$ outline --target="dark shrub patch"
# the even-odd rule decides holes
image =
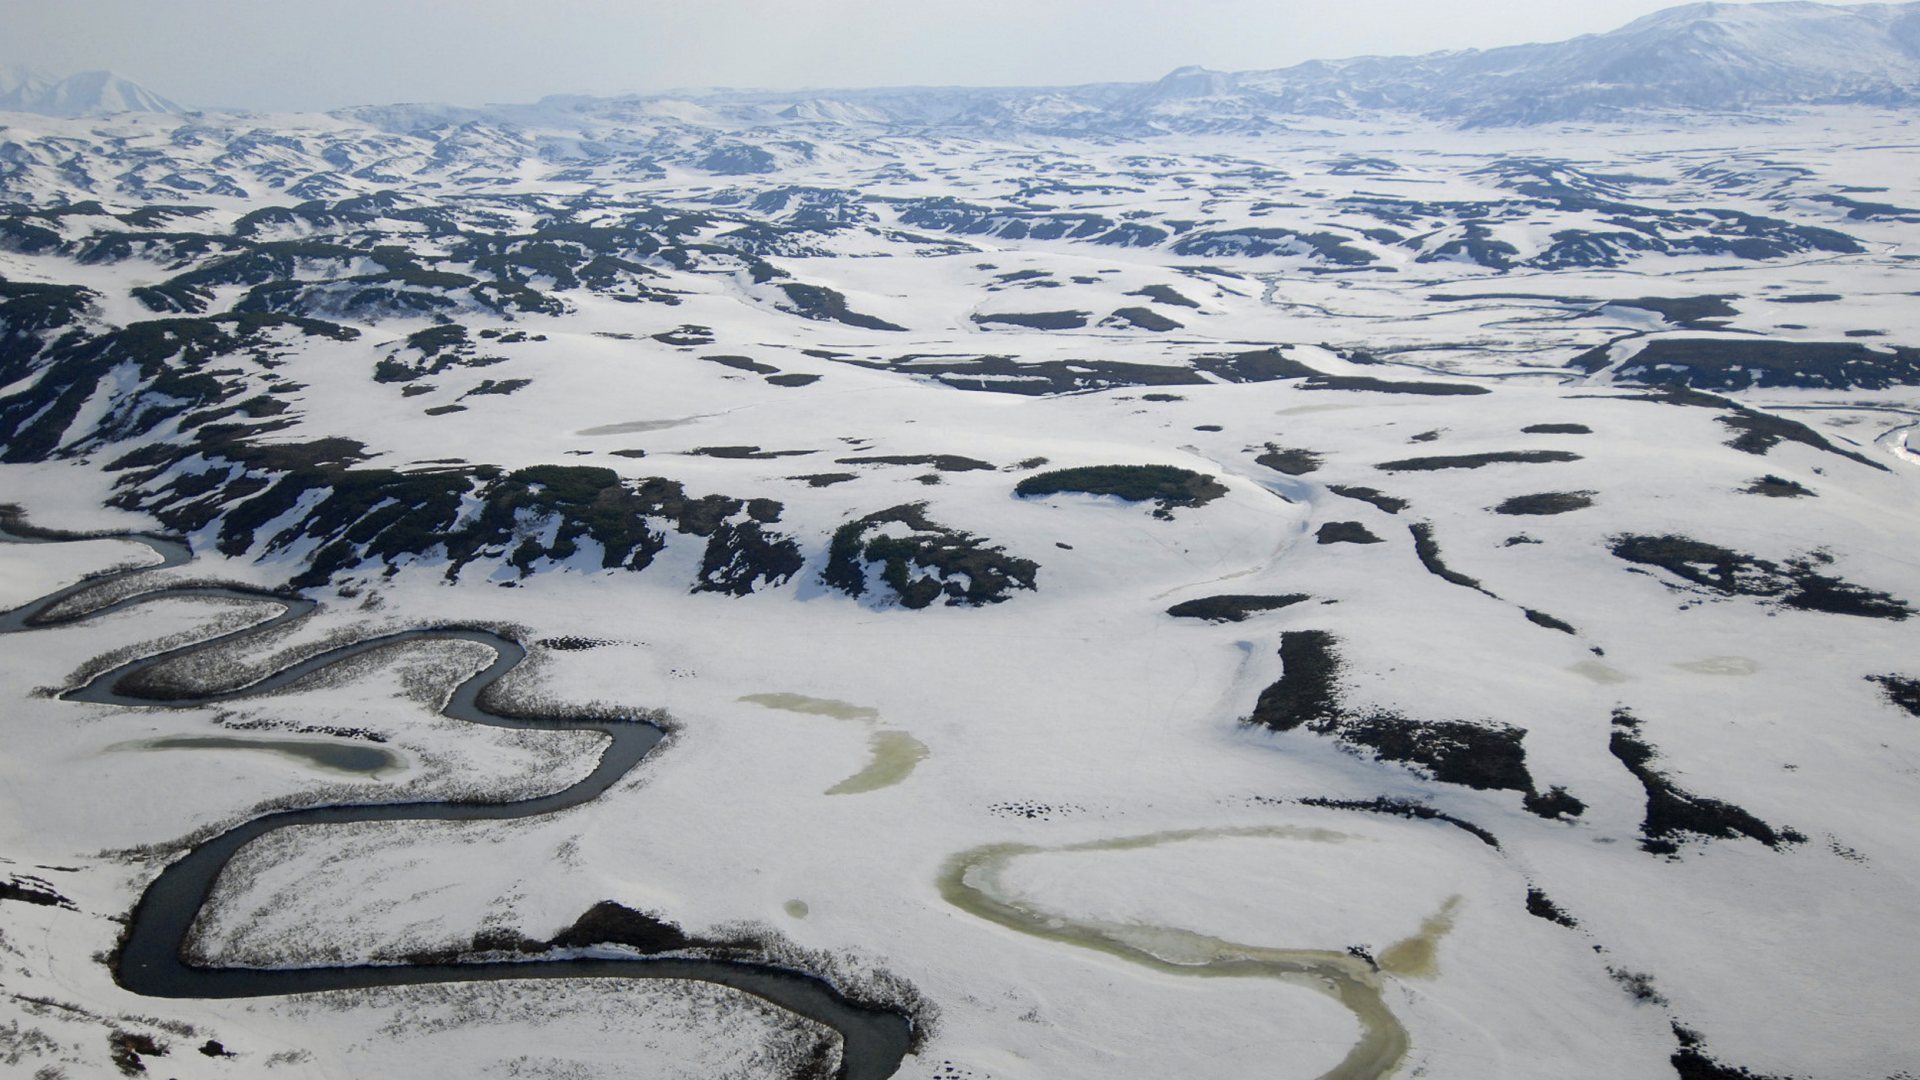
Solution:
[[[1481,789],[1509,789],[1531,794],[1534,790],[1521,744],[1525,731],[1505,725],[1485,725],[1454,721],[1418,721],[1384,709],[1357,713],[1343,708],[1338,682],[1343,666],[1334,636],[1322,630],[1284,632],[1280,652],[1283,664],[1283,677],[1262,692],[1246,722],[1285,732],[1300,728],[1334,738],[1349,749],[1370,751],[1377,759],[1419,766],[1438,781]]]
[[[1339,543],[1372,544],[1384,542],[1381,538],[1371,533],[1362,523],[1354,521],[1345,522],[1329,522],[1322,525],[1316,533],[1317,544],[1324,545]]]
[[[1320,455],[1309,450],[1298,448],[1283,449],[1269,442],[1266,447],[1266,452],[1256,457],[1256,463],[1290,476],[1299,476],[1317,471],[1324,462]]]
[[[1186,601],[1175,605],[1167,610],[1168,615],[1179,618],[1198,618],[1213,622],[1240,622],[1255,614],[1283,608],[1309,600],[1306,594],[1285,594],[1281,595],[1221,595]]]
[[[1881,686],[1888,700],[1912,715],[1920,718],[1920,679],[1908,678],[1895,675],[1868,676],[1868,680]]]
[[[1570,794],[1563,786],[1554,786],[1544,793],[1529,793],[1524,800],[1524,806],[1528,811],[1544,818],[1577,818],[1585,811],[1585,802]]]
[[[935,523],[926,517],[923,502],[893,507],[844,524],[833,535],[822,583],[858,598],[868,590],[866,564],[880,564],[882,581],[894,592],[903,607],[922,609],[943,598],[948,606],[980,606],[1005,600],[1012,589],[1036,589],[1037,563],[1010,555],[976,536]],[[912,531],[906,536],[869,535],[894,522]]]
[[[1578,631],[1571,625],[1548,614],[1532,609],[1523,609],[1523,614],[1528,620],[1536,625],[1571,635],[1577,635]]]
[[[1522,429],[1522,433],[1533,434],[1592,434],[1592,429],[1586,425],[1578,423],[1543,423],[1526,426]]]
[[[795,388],[807,386],[819,381],[823,376],[807,373],[787,373],[767,376],[764,381],[771,385],[786,388]]]
[[[589,909],[570,926],[556,935],[548,944],[561,948],[586,948],[598,945],[615,945],[628,947],[642,953],[659,953],[691,947],[699,943],[684,934],[677,926],[654,915],[632,909],[613,901],[601,901]]]
[[[1728,839],[1745,837],[1757,840],[1771,848],[1804,841],[1805,837],[1790,829],[1777,831],[1745,810],[1731,804],[1691,794],[1677,787],[1669,778],[1651,766],[1658,755],[1654,748],[1641,738],[1641,722],[1623,708],[1614,712],[1609,751],[1640,781],[1646,794],[1646,809],[1642,827],[1642,848],[1650,853],[1673,854],[1678,850],[1677,841],[1690,836]]]
[[[1449,583],[1474,590],[1493,598],[1499,599],[1476,579],[1448,568],[1441,559],[1440,550],[1433,533],[1433,526],[1428,522],[1421,522],[1408,526],[1415,543],[1416,554],[1426,571]]]
[[[1199,507],[1227,494],[1227,488],[1211,477],[1193,471],[1165,465],[1110,465],[1057,470],[1026,477],[1016,485],[1015,495],[1025,498],[1041,497],[1061,493],[1079,493],[1114,496],[1129,502],[1152,500],[1158,505],[1154,516],[1169,518],[1174,507]]]
[[[1384,471],[1433,471],[1449,469],[1476,469],[1492,464],[1515,463],[1555,463],[1581,460],[1581,455],[1570,452],[1544,450],[1540,451],[1511,451],[1449,456],[1418,457],[1387,462],[1376,465],[1377,469]]]
[[[1578,922],[1561,909],[1539,888],[1529,887],[1526,900],[1526,908],[1529,914],[1569,928],[1578,927]]]
[[[996,467],[990,463],[958,455],[942,454],[920,455],[873,455],[836,459],[835,463],[845,465],[868,465],[930,466],[942,472],[993,471]]]
[[[749,357],[734,355],[708,355],[700,358],[735,370],[764,375],[778,374],[779,369],[775,366],[756,361]]]
[[[1703,1041],[1698,1034],[1675,1023],[1672,1028],[1680,1047],[1670,1058],[1670,1063],[1675,1070],[1679,1080],[1788,1080],[1784,1078],[1767,1077],[1745,1069],[1722,1064],[1706,1054]]]
[[[1166,332],[1182,329],[1184,325],[1147,307],[1127,307],[1115,310],[1107,319],[1103,320],[1103,325],[1107,325],[1144,330],[1152,332]]]
[[[1476,396],[1491,393],[1486,387],[1465,384],[1387,380],[1369,376],[1314,375],[1300,385],[1302,390],[1328,390],[1433,396]]]
[[[1319,797],[1300,799],[1302,805],[1391,815],[1412,820],[1436,820],[1450,824],[1476,837],[1488,846],[1498,849],[1502,846],[1493,834],[1472,823],[1436,810],[1423,804],[1381,797],[1369,801],[1335,800]]]
[[[1389,514],[1397,514],[1411,504],[1406,500],[1387,495],[1371,487],[1330,485],[1329,490],[1335,494],[1350,499],[1366,502]]]
[[[1511,497],[1492,509],[1497,513],[1516,516],[1540,516],[1560,514],[1591,507],[1595,493],[1591,491],[1541,493]]]
[[[802,283],[788,282],[778,286],[786,295],[796,313],[808,319],[837,322],[863,329],[882,331],[904,331],[905,328],[878,318],[849,310],[846,296],[828,287]]]
[[[1813,491],[1794,481],[1769,474],[1753,480],[1746,488],[1741,489],[1743,493],[1779,498],[1816,496]]]
[[[1782,564],[1677,535],[1653,536],[1629,535],[1612,537],[1609,548],[1616,557],[1630,562],[1658,567],[1697,587],[1726,596],[1745,596],[1773,600],[1788,608],[1902,621],[1912,612],[1908,604],[1885,593],[1875,592],[1822,573],[1819,568],[1832,560],[1818,552],[1792,559]]]
[[[1085,327],[1090,313],[1083,311],[1057,311],[1051,312],[978,314],[972,317],[975,323],[983,326],[1004,325],[1041,330],[1081,329]]]

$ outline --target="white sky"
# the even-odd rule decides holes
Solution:
[[[898,85],[1037,85],[1150,80],[1188,63],[1226,70],[1276,68],[1315,58],[1411,53],[1554,40],[1610,29],[1673,4],[1673,0],[998,0],[89,0],[0,0],[0,63],[22,63],[57,74],[108,67],[188,106],[311,109],[403,101],[527,102],[549,93],[647,91],[696,86],[792,88]]]

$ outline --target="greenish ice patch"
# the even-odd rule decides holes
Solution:
[[[1568,671],[1582,676],[1599,685],[1616,685],[1629,681],[1628,675],[1596,660],[1584,660],[1567,667]]]
[[[928,748],[913,736],[901,731],[878,731],[869,736],[869,748],[873,758],[864,769],[828,789],[825,794],[832,795],[865,793],[894,785],[906,779],[918,764],[930,754]]]
[[[1757,662],[1749,658],[1736,656],[1715,656],[1687,662],[1676,662],[1672,666],[1681,670],[1700,674],[1740,676],[1751,675],[1757,672],[1760,666]]]
[[[1455,913],[1462,898],[1457,895],[1448,899],[1434,915],[1423,921],[1417,934],[1388,946],[1377,958],[1381,969],[1395,975],[1407,977],[1431,977],[1438,974],[1437,952],[1440,941],[1453,929]]]
[[[373,776],[403,767],[405,761],[397,754],[381,748],[364,745],[306,740],[241,738],[230,736],[170,736],[117,744],[108,749],[119,750],[165,750],[232,749],[274,753],[325,770]]]
[[[1348,953],[1314,949],[1287,949],[1242,944],[1178,928],[1075,919],[1014,896],[1003,884],[1003,873],[1015,859],[1050,852],[1123,851],[1212,838],[1247,837],[1335,843],[1355,838],[1331,830],[1288,826],[1183,830],[1050,847],[1015,844],[987,845],[959,853],[947,860],[937,884],[945,900],[972,915],[1024,934],[1095,951],[1160,972],[1185,976],[1271,978],[1327,994],[1354,1014],[1362,1035],[1343,1060],[1319,1080],[1382,1080],[1397,1071],[1410,1046],[1409,1035],[1385,1003],[1378,973],[1365,961]],[[1441,910],[1450,917],[1452,901]]]
[[[810,906],[801,900],[793,899],[788,901],[783,905],[783,909],[788,916],[797,919],[804,919],[810,914]]]
[[[794,693],[776,692],[746,695],[739,698],[740,702],[760,705],[768,708],[808,715],[815,715],[857,722],[876,723],[880,717],[879,710],[832,699],[816,698]]]

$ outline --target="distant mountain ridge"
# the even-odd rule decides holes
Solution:
[[[0,69],[0,111],[13,111],[65,117],[99,115],[124,112],[179,113],[184,111],[180,106],[132,81],[103,70],[84,72],[61,78],[23,66]]]
[[[1152,83],[1108,83],[1063,87],[903,87],[790,91],[713,89],[607,97],[553,96],[532,104],[470,107],[433,104],[373,105],[340,110],[334,114],[399,132],[422,133],[470,123],[563,129],[604,122],[712,129],[881,129],[912,132],[1043,133],[1131,138],[1161,133],[1261,132],[1287,127],[1289,119],[1403,115],[1472,127],[1629,120],[1655,113],[1717,113],[1794,106],[1854,103],[1895,108],[1920,102],[1920,1],[1842,6],[1786,0],[1767,4],[1694,3],[1654,13],[1616,30],[1558,42],[1403,56],[1316,60],[1281,69],[1229,72],[1185,66]],[[17,68],[0,74],[0,109],[74,117],[117,112],[182,112],[172,101],[108,72],[89,72],[60,79]]]
[[[395,105],[345,110],[341,114],[391,129],[419,132],[472,121],[540,127],[592,121],[680,124],[713,128],[860,127],[915,131],[1058,133],[1128,138],[1161,133],[1257,132],[1284,128],[1290,119],[1405,115],[1473,127],[1630,120],[1658,113],[1712,113],[1822,104],[1909,105],[1920,101],[1920,2],[1842,6],[1791,0],[1756,4],[1697,3],[1657,12],[1613,31],[1556,42],[1406,56],[1316,60],[1277,70],[1225,72],[1185,66],[1152,83],[1110,83],[1063,87],[923,87],[788,91],[717,89],[611,97],[555,96],[531,105],[472,107]]]

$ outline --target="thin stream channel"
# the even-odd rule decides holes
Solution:
[[[494,660],[457,686],[443,710],[445,716],[472,723],[515,729],[599,732],[607,741],[595,769],[572,787],[536,798],[503,802],[473,800],[330,805],[264,814],[203,842],[160,872],[134,906],[114,971],[118,983],[134,993],[162,998],[247,998],[387,986],[523,979],[617,978],[693,980],[741,990],[837,1031],[843,1041],[842,1080],[881,1080],[895,1074],[911,1044],[912,1022],[902,1014],[854,1003],[820,977],[771,965],[691,957],[573,956],[529,960],[282,968],[201,967],[181,959],[188,934],[226,865],[248,842],[290,826],[367,822],[523,819],[567,809],[594,800],[640,763],[662,738],[662,730],[641,720],[512,716],[489,711],[478,703],[485,691],[526,659],[525,646],[485,629],[455,626],[423,628],[379,636],[324,651],[242,687],[199,695],[173,696],[139,690],[139,676],[160,665],[254,635],[303,616],[318,605],[304,598],[219,586],[163,587],[75,613],[54,613],[63,603],[105,583],[184,564],[193,557],[185,543],[159,536],[128,534],[109,537],[143,543],[162,557],[158,564],[98,575],[0,615],[0,634],[69,625],[163,598],[208,597],[279,603],[282,612],[251,626],[120,665],[63,694],[65,699],[132,707],[188,708],[270,693],[332,665],[390,646],[421,640],[468,640],[491,648]],[[21,530],[16,522],[13,531],[0,528],[0,542],[37,543],[96,538]]]

